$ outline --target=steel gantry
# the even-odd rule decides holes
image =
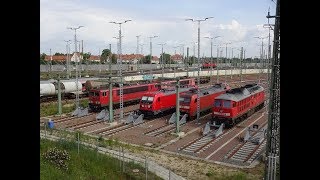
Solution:
[[[198,87],[200,87],[200,24],[202,21],[206,21],[206,20],[214,18],[215,17],[207,17],[203,19],[186,19],[186,21],[189,21],[198,22],[198,62],[197,60],[198,77],[197,76]],[[198,88],[197,99],[197,123],[199,123],[200,113],[200,91]]]
[[[121,59],[122,51],[121,46],[122,42],[121,27],[121,25],[127,22],[131,21],[133,20],[126,20],[122,22],[115,22],[113,21],[109,23],[118,24],[119,26],[119,38],[118,36],[119,40],[118,53],[118,61],[117,63],[119,64],[119,68],[120,84],[119,83],[120,88],[119,94],[120,96],[120,117],[122,120],[123,116],[123,86],[122,69],[122,57]]]
[[[276,15],[274,16],[267,15],[267,18],[275,18],[274,36],[273,47],[273,57],[271,58],[272,62],[271,68],[272,68],[270,81],[270,97],[268,119],[267,140],[266,155],[267,159],[265,169],[265,179],[270,180],[280,179],[280,162],[279,158],[280,154],[280,0],[277,0],[276,7]]]

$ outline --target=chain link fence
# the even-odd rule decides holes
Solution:
[[[179,176],[173,172],[169,169],[164,167],[149,159],[148,157],[136,154],[130,152],[120,145],[109,145],[107,144],[99,138],[96,142],[98,144],[84,142],[86,138],[81,133],[77,132],[73,136],[68,133],[63,134],[59,134],[55,131],[47,127],[44,122],[44,126],[41,127],[40,134],[40,138],[43,138],[55,141],[65,141],[73,143],[77,143],[78,152],[81,156],[81,148],[90,148],[100,153],[105,154],[113,158],[113,164],[118,166],[120,172],[125,174],[129,174],[146,180],[151,179],[179,180],[183,180],[186,178]]]

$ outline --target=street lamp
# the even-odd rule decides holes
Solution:
[[[131,20],[126,20],[122,22],[118,22],[112,21],[108,23],[118,24],[119,26],[119,45],[118,54],[119,52],[118,56],[119,60],[118,62],[120,65],[119,71],[120,81],[120,93],[119,91],[120,95],[120,117],[122,120],[123,116],[123,88],[122,71],[122,60],[121,56],[122,52],[121,46],[122,40],[121,29],[121,25],[130,21],[133,21]]]
[[[209,39],[210,39],[211,47],[211,65],[210,78],[210,82],[212,82],[212,77],[213,65],[212,67],[213,62],[212,49],[213,43],[213,39],[215,39],[220,37],[222,36],[216,36],[214,37],[203,37]]]
[[[79,90],[78,85],[78,67],[79,61],[77,61],[77,54],[76,56],[77,48],[77,44],[76,31],[82,27],[85,27],[83,26],[79,26],[77,27],[67,27],[67,29],[74,30],[75,33],[74,38],[75,50],[75,54],[74,58],[75,56],[76,72],[76,109],[80,108],[79,107],[79,92],[78,88]]]
[[[184,19],[187,21],[198,22],[198,63],[197,61],[198,65],[198,79],[197,77],[198,84],[197,101],[197,123],[199,123],[200,113],[200,88],[199,90],[200,84],[200,63],[199,65],[200,57],[200,22],[205,21],[209,19],[211,19],[214,17],[207,17],[203,19],[196,19],[198,20],[190,18],[188,19]]]
[[[165,65],[164,60],[163,47],[163,45],[166,45],[166,43],[161,43],[157,44],[162,46],[162,53],[161,58],[162,72],[162,79],[164,75],[164,63]]]

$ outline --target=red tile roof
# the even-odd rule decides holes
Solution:
[[[66,56],[62,55],[57,55],[59,56],[53,55],[52,58],[53,61],[65,61],[66,60]],[[49,55],[45,56],[45,60],[48,61],[52,60],[51,59],[51,56],[47,56]]]

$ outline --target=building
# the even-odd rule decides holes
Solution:
[[[71,58],[71,62],[79,62],[81,58],[82,60],[83,57],[79,54],[81,53],[77,52],[73,54]]]
[[[159,64],[159,58],[156,56],[152,56],[151,64]]]
[[[178,54],[175,54],[170,57],[170,58],[173,63],[183,63],[183,56]]]

